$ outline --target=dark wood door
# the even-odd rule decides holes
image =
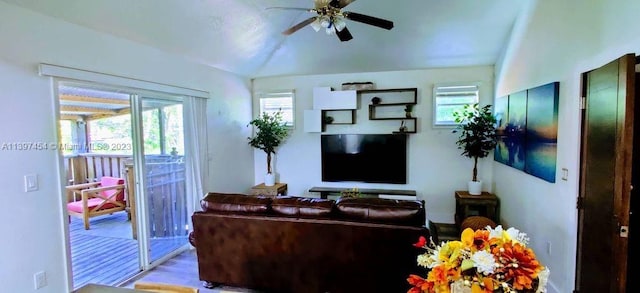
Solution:
[[[631,259],[632,250],[634,250],[634,247],[638,247],[638,212],[640,212],[639,206],[640,202],[638,198],[640,195],[640,105],[635,107],[634,116],[639,118],[634,119],[634,141],[632,184],[634,187],[631,192],[629,220],[629,229],[628,250],[627,259]],[[640,280],[629,277],[627,279],[627,292],[637,292],[640,288]],[[637,262],[629,261],[627,267],[627,276],[631,276],[631,272],[637,271],[639,267]],[[635,95],[637,101],[640,94],[640,73],[636,73]]]
[[[626,292],[627,259],[628,251],[628,237],[621,232],[629,223],[629,202],[631,189],[633,142],[633,129],[635,78],[635,55],[628,54],[602,67],[583,74],[583,83],[585,102],[585,109],[583,113],[582,130],[580,192],[578,201],[579,211],[576,280],[576,291],[583,293],[592,292]]]

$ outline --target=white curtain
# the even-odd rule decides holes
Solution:
[[[194,97],[186,97],[183,103],[185,146],[186,189],[187,201],[187,213],[190,230],[194,230],[191,220],[191,216],[195,211],[200,210],[199,200],[204,196],[203,189],[203,184],[205,176],[207,160],[207,140],[206,99]]]

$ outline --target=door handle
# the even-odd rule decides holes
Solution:
[[[628,233],[629,227],[627,226],[620,226],[620,230],[619,231],[620,237],[626,238],[628,237]]]

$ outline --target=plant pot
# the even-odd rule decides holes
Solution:
[[[265,173],[264,184],[266,186],[274,186],[275,184],[275,174],[273,173],[267,173],[266,175]]]
[[[468,191],[470,195],[481,195],[482,193],[482,181],[469,181],[468,184]]]

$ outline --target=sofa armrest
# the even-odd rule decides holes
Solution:
[[[191,231],[188,236],[188,238],[189,242],[192,246],[197,248],[196,244],[196,240],[195,235],[193,231]]]

